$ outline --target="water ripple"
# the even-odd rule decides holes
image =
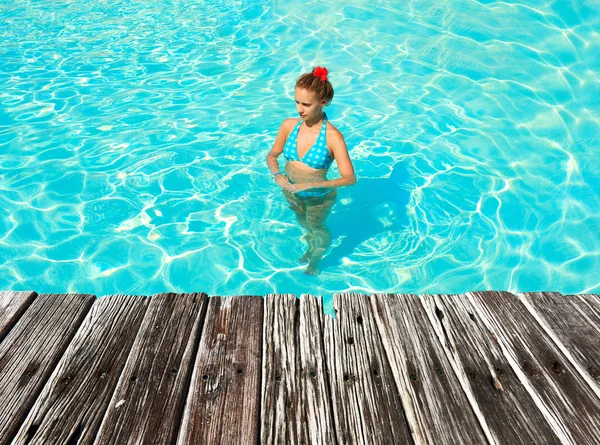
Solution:
[[[362,1],[256,2],[85,1],[44,2],[17,0],[0,6],[0,84],[0,265],[0,288],[45,292],[138,293],[206,291],[213,294],[320,293],[330,311],[333,292],[460,292],[485,289],[552,290],[570,293],[600,291],[599,226],[600,167],[594,154],[600,140],[600,35],[600,9],[597,2],[536,0],[530,2],[410,0],[406,5],[384,0],[373,5]],[[320,277],[306,278],[294,260],[302,254],[301,231],[270,178],[263,161],[282,119],[294,115],[292,84],[298,75],[316,64],[327,64],[337,93],[328,114],[345,135],[360,181],[341,193],[329,222],[335,238]]]

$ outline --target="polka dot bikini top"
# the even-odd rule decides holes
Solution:
[[[297,140],[299,129],[303,121],[301,119],[290,134],[284,146],[283,154],[285,159],[288,161],[300,161],[310,167],[317,169],[324,169],[329,167],[333,160],[330,155],[326,145],[326,138],[327,116],[324,114],[323,124],[318,137],[314,145],[310,148],[302,159],[298,156]]]

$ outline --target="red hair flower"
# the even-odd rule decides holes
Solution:
[[[319,77],[322,81],[326,81],[327,79],[328,72],[327,68],[323,67],[315,67],[312,74],[316,77]]]

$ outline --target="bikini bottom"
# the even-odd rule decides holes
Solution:
[[[313,188],[315,189],[310,189],[295,193],[293,195],[300,198],[323,197],[330,193],[335,189],[331,188]],[[291,185],[295,183],[288,178]]]
[[[295,194],[286,190],[283,190],[285,196],[289,204],[290,209],[297,213],[303,214],[307,213],[311,215],[311,219],[317,225],[324,223],[337,199],[337,189],[331,189],[330,193],[320,196],[307,196],[309,197],[298,196],[299,193]]]

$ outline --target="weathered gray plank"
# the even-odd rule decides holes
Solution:
[[[598,432],[600,428],[600,400],[579,374],[517,297],[507,292],[474,292],[467,295],[478,316],[497,339],[503,353],[558,437],[563,443],[584,444],[596,444]]]
[[[490,443],[501,444],[537,443],[543,438],[543,444],[556,444],[560,442],[502,353],[500,348],[489,332],[479,320],[465,295],[423,295],[420,299],[457,376],[487,436]]]
[[[600,315],[600,295],[594,294],[580,294],[576,296],[588,305],[590,310],[592,310],[596,317]]]
[[[0,345],[0,400],[2,404],[0,411],[0,445],[10,443],[27,414],[95,300],[95,296],[78,294],[43,294],[38,296],[12,329]]]
[[[334,444],[334,428],[331,410],[328,378],[324,359],[321,299],[305,295],[299,300],[293,295],[267,295],[265,299],[265,318],[263,326],[263,364],[261,418],[261,443],[266,444],[292,443],[323,444]]]
[[[417,296],[404,294],[392,295],[379,294],[371,296],[371,302],[380,334],[388,357],[392,366],[393,374],[402,399],[415,444],[461,444],[468,440],[470,444],[488,444],[481,426],[476,418],[466,397],[439,342],[425,310]]]
[[[600,399],[600,314],[583,298],[572,295],[564,296],[559,293],[539,293],[523,293],[518,295],[525,306],[579,372]]]
[[[37,295],[37,293],[33,292],[1,291],[0,292],[0,342],[4,339],[7,334],[14,325],[33,301]]]
[[[82,444],[92,444],[95,437],[140,325],[147,306],[147,298],[120,295],[102,297],[95,302],[35,403],[12,445]]]
[[[600,295],[594,294],[580,294],[575,296],[582,302],[579,305],[580,310],[585,314],[585,316],[592,320],[594,325],[598,326],[598,320],[600,320]],[[600,369],[596,368],[588,369],[588,370],[599,386],[600,384]]]
[[[374,320],[368,296],[348,293],[334,295],[334,307],[338,317],[334,320],[330,317],[325,317],[325,349],[330,377],[334,416],[338,443],[343,444],[375,444],[410,443],[410,435],[392,374]]]
[[[306,439],[305,444],[328,444],[335,445],[336,441],[331,402],[331,394],[329,378],[325,357],[324,340],[323,314],[322,299],[307,295],[302,295],[300,301],[300,313],[299,334],[300,354],[302,367],[300,376],[301,378],[302,416]]]
[[[300,426],[300,396],[298,375],[300,370],[297,327],[298,301],[295,295],[266,295],[265,300],[263,331],[263,341],[261,423],[261,444],[276,444],[280,443],[299,444],[301,435]]]
[[[95,444],[154,444],[172,444],[175,440],[180,424],[197,342],[207,306],[206,294],[160,294],[152,297],[146,314],[99,431]]]
[[[261,365],[261,342],[263,311],[263,299],[259,297],[239,297],[233,298],[211,297],[209,301],[208,309],[192,376],[191,386],[186,402],[182,425],[178,438],[177,444],[215,443],[247,445],[258,442]]]

